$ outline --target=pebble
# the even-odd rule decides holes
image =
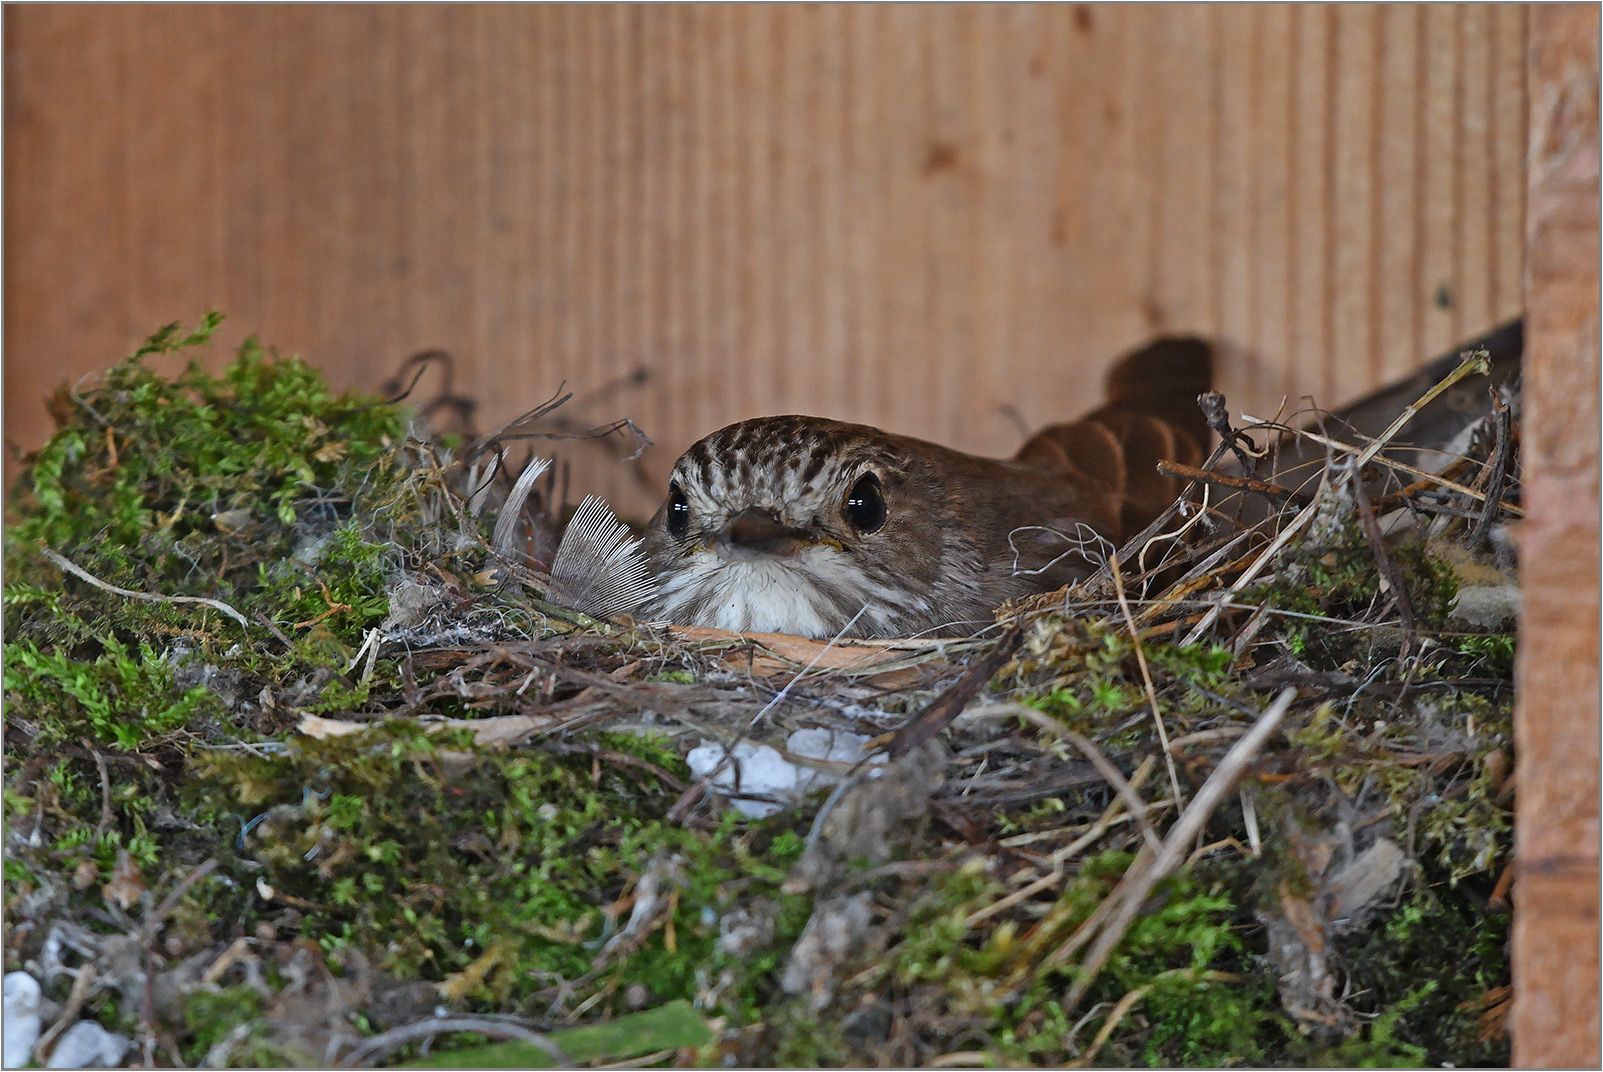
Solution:
[[[23,1067],[29,1062],[31,1051],[41,1032],[41,987],[27,972],[17,971],[6,974],[3,981],[3,1045],[0,1049],[0,1065],[7,1069]]]
[[[749,818],[765,818],[788,804],[799,804],[808,791],[838,782],[837,775],[793,764],[771,746],[740,741],[728,749],[729,761],[725,763],[725,746],[719,743],[704,743],[685,757],[694,776],[703,777],[716,770],[711,783],[714,790],[727,797],[734,793],[738,781],[740,795],[731,797],[732,807]],[[867,736],[824,729],[802,729],[791,734],[786,743],[787,750],[797,755],[843,763],[859,763],[865,758],[864,746]],[[883,763],[883,756],[874,756],[869,762]],[[770,800],[752,799],[745,794],[776,799]]]
[[[85,1020],[75,1024],[62,1035],[51,1052],[46,1067],[54,1069],[59,1068],[114,1067],[120,1065],[125,1054],[132,1044],[128,1037],[108,1031],[96,1022]]]

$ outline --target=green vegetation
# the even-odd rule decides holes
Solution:
[[[558,615],[500,573],[446,446],[411,438],[403,409],[333,392],[313,368],[248,341],[221,371],[157,375],[146,360],[206,345],[218,318],[189,331],[172,324],[83,392],[61,391],[52,406],[60,426],[15,489],[5,549],[6,853],[7,971],[36,965],[52,929],[70,931],[101,974],[84,1013],[159,1047],[158,1059],[244,1064],[305,1063],[445,1007],[457,1016],[516,1016],[590,1064],[668,1051],[681,1062],[921,1064],[950,1053],[990,1063],[1369,1065],[1506,1062],[1496,1017],[1509,920],[1492,893],[1510,850],[1512,635],[1448,633],[1454,572],[1420,546],[1396,548],[1417,627],[1347,625],[1387,603],[1373,554],[1354,523],[1332,523],[1240,602],[1267,606],[1273,625],[1239,653],[1228,638],[1181,647],[1157,607],[1143,606],[1139,642],[1121,615],[1026,607],[1023,645],[989,690],[1089,739],[1146,802],[1156,839],[1221,756],[1285,682],[1264,668],[1291,654],[1312,685],[1182,866],[1155,885],[1093,979],[1077,936],[1140,861],[1146,835],[1076,748],[1017,712],[951,727],[945,768],[918,771],[929,832],[891,856],[859,859],[819,890],[796,883],[797,863],[822,836],[826,791],[756,822],[719,808],[685,765],[686,745],[734,729],[764,739],[862,707],[878,718],[922,709],[963,670],[943,656],[907,686],[810,677],[770,711],[771,688],[705,649],[637,629]],[[1381,836],[1400,845],[1409,865],[1358,920],[1322,922],[1349,1025],[1324,1032],[1289,1007],[1266,928],[1293,900],[1328,910],[1333,872]],[[815,908],[835,896],[863,896],[867,923],[828,955],[827,987],[786,989],[785,975]],[[389,1050],[386,1062],[500,1067],[544,1061],[528,1044],[462,1031]],[[405,584],[425,588],[442,628],[372,652]],[[476,727],[523,718],[531,727],[481,745]],[[1141,658],[1171,742],[1174,772],[1164,760]],[[135,599],[126,592],[218,600],[248,624],[207,603]]]

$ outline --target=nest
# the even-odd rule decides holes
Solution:
[[[227,1064],[535,1061],[875,1065],[1505,1062],[1515,580],[1504,524],[1519,513],[1517,413],[1499,397],[1443,466],[1399,461],[1407,419],[1367,442],[1276,421],[1232,426],[1211,400],[1220,446],[1173,509],[1076,586],[1001,609],[993,626],[968,639],[815,641],[601,618],[564,606],[548,575],[566,513],[554,474],[516,489],[505,456],[515,437],[600,435],[624,456],[639,446],[626,422],[594,429],[552,407],[479,440],[436,434],[411,421],[467,410],[449,391],[423,407],[334,396],[311,369],[250,344],[222,374],[157,375],[148,356],[204,343],[213,321],[192,333],[169,327],[90,390],[57,395],[58,430],[20,482],[6,549],[7,965],[43,986],[39,1057],[79,1020],[98,1020],[150,1062]],[[1274,465],[1273,447],[1302,440],[1320,448],[1305,473]]]

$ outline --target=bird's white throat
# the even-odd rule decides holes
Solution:
[[[731,555],[715,547],[705,547],[685,557],[672,573],[662,578],[656,609],[663,617],[679,622],[747,632],[780,632],[813,637],[833,637],[862,609],[860,624],[883,628],[890,625],[891,607],[904,600],[867,576],[851,556],[826,545],[814,545],[786,556],[764,555]]]

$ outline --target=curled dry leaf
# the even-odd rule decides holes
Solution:
[[[102,888],[102,895],[107,902],[116,905],[124,911],[131,909],[139,900],[146,887],[141,871],[128,850],[120,850],[110,879]]]

